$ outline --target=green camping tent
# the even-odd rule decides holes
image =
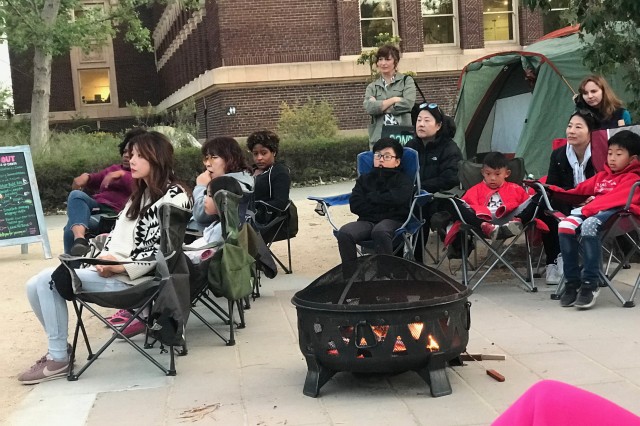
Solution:
[[[494,151],[512,153],[525,159],[527,171],[537,177],[547,174],[553,138],[565,138],[565,130],[569,117],[574,110],[573,96],[583,78],[592,73],[583,65],[582,44],[575,29],[568,28],[550,35],[520,51],[505,52],[481,58],[468,64],[462,72],[459,84],[458,100],[455,118],[457,129],[455,139],[466,158],[473,158],[479,153]],[[622,73],[605,76],[615,92],[626,102],[630,100],[622,79]]]

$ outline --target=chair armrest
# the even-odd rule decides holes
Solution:
[[[421,190],[418,194],[414,195],[415,204],[421,207],[428,203],[429,202],[433,199],[434,195],[424,190]]]
[[[259,205],[263,206],[266,208],[274,210],[280,213],[281,214],[285,213],[290,206],[291,205],[291,201],[288,202],[284,209],[281,209],[277,207],[273,206],[273,205],[261,200],[256,200],[254,203],[256,207]]]
[[[322,197],[308,196],[307,199],[314,201],[320,202],[324,203],[327,207],[343,205],[349,204],[351,193],[347,194],[343,194],[334,196]]]
[[[629,196],[628,197],[627,202],[625,205],[625,210],[629,210],[630,207],[632,203],[635,192],[639,187],[640,189],[640,181],[637,181],[632,187],[630,190]]]

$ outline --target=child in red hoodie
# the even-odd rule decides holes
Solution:
[[[559,304],[564,307],[575,306],[582,309],[593,307],[598,293],[599,274],[602,262],[602,245],[599,234],[605,222],[625,205],[631,188],[640,178],[640,163],[638,159],[640,152],[640,136],[627,130],[617,133],[609,139],[607,162],[604,170],[570,190],[564,190],[558,187],[550,186],[552,191],[588,196],[586,203],[582,206],[571,211],[571,215],[563,219],[559,225],[559,238],[563,261],[563,270],[566,283],[566,289]],[[637,206],[640,202],[640,193],[636,192],[632,203]],[[579,264],[579,251],[582,247],[583,265],[581,272]]]
[[[503,239],[515,236],[522,230],[522,222],[519,216],[525,211],[525,207],[529,204],[530,196],[521,185],[506,181],[511,173],[506,156],[499,152],[490,152],[484,157],[482,171],[483,178],[482,182],[468,189],[461,199],[456,201],[461,214],[466,223],[481,229],[486,236],[494,240],[498,238]],[[453,249],[456,249],[459,242],[456,238],[461,222],[456,222],[449,230],[444,242],[446,247],[455,242]]]

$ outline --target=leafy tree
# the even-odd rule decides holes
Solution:
[[[622,67],[627,71],[626,82],[628,91],[634,95],[634,101],[628,106],[637,113],[640,109],[640,33],[638,29],[640,25],[640,1],[636,0],[570,0],[567,16],[571,22],[580,24],[582,38],[586,34],[594,37],[585,39],[585,64],[595,72],[605,74],[617,68]],[[545,11],[550,9],[553,0],[524,0],[524,4],[533,9],[537,7]]]
[[[44,147],[48,139],[49,129],[49,109],[52,57],[60,55],[68,54],[71,48],[77,47],[86,52],[104,45],[118,33],[122,33],[125,40],[132,43],[139,49],[151,49],[150,31],[143,26],[138,14],[140,8],[149,6],[154,0],[121,0],[105,3],[103,8],[84,4],[81,0],[0,0],[0,34],[6,34],[12,49],[18,52],[33,53],[33,74],[34,78],[31,108],[31,145],[35,150]],[[187,0],[186,7],[194,7],[195,0]]]
[[[12,96],[12,92],[10,88],[3,86],[5,85],[0,85],[0,117],[4,117],[9,118],[13,112]]]

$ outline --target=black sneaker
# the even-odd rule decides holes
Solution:
[[[560,303],[561,307],[570,307],[575,305],[578,294],[577,289],[569,287],[566,287],[565,290],[560,299]]]
[[[591,287],[581,287],[575,302],[574,306],[580,309],[589,309],[595,305],[596,299],[599,293],[599,289],[597,286],[595,291]]]
[[[72,247],[70,250],[70,254],[74,256],[84,256],[89,252],[90,248],[88,244],[88,241],[84,238],[76,238]]]

